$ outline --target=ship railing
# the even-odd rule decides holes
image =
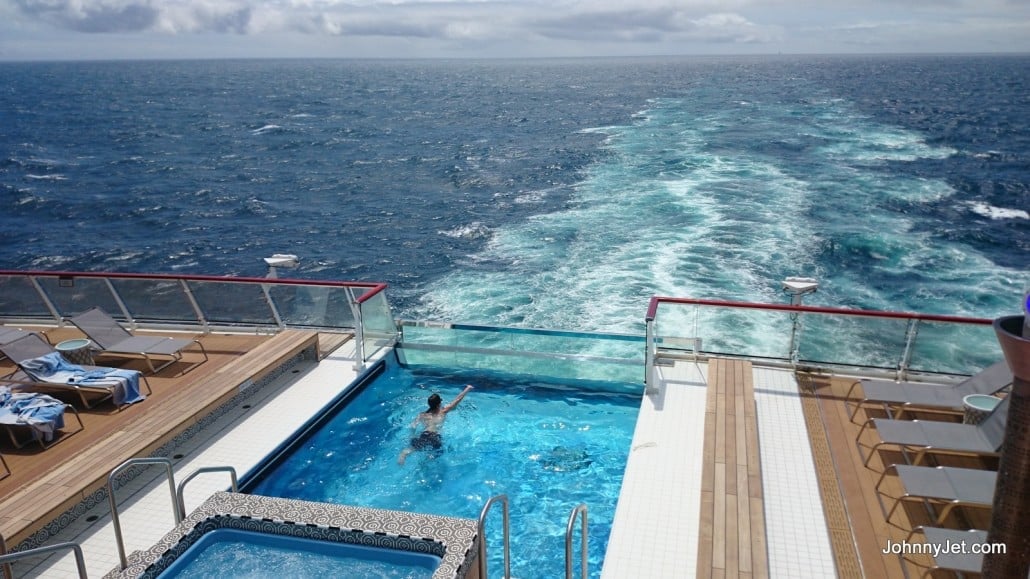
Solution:
[[[922,375],[940,378],[968,376],[1002,358],[990,319],[799,305],[772,304],[655,296],[651,300],[645,320],[645,382],[650,389],[655,383],[654,369],[665,359],[710,356],[740,357],[792,368],[832,371],[848,371],[862,375],[891,377],[895,379],[916,379]]]
[[[377,351],[394,343],[397,333],[383,283],[211,276],[93,272],[0,271],[0,322],[11,325],[65,326],[68,318],[94,307],[100,307],[129,328],[177,331],[274,333],[288,328],[354,334],[357,358],[362,363],[374,356]]]

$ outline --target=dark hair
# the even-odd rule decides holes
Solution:
[[[439,407],[442,401],[441,397],[438,393],[434,393],[428,397],[428,402],[430,411],[436,411]]]

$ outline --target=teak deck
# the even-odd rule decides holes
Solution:
[[[900,452],[884,449],[874,453],[867,468],[855,440],[866,418],[886,416],[876,407],[859,411],[853,424],[842,400],[855,378],[808,375],[798,375],[818,473],[822,484],[823,502],[840,577],[919,577],[928,569],[929,558],[919,555],[907,555],[903,560],[898,554],[882,553],[889,541],[899,543],[907,539],[911,530],[921,525],[936,526],[932,513],[921,502],[913,501],[898,507],[889,521],[885,517],[895,498],[904,493],[896,474],[887,474],[878,493],[875,486],[887,466],[906,463]],[[988,529],[990,519],[990,509],[955,508],[944,522],[944,526],[957,529]],[[935,464],[996,471],[996,459],[982,459],[970,457],[938,456]],[[960,416],[953,417],[915,412],[905,419],[947,420],[960,421]],[[862,452],[868,454],[871,446],[878,438],[875,429],[868,428],[862,438]],[[933,577],[954,577],[950,572],[936,571]],[[911,540],[921,542],[922,536],[918,533]]]
[[[287,330],[274,335],[238,334],[209,334],[199,337],[210,356],[206,363],[198,353],[186,352],[182,362],[171,365],[155,375],[146,375],[154,392],[143,401],[117,410],[110,400],[88,410],[77,407],[85,427],[84,431],[60,437],[56,444],[45,449],[34,443],[17,450],[5,443],[2,451],[12,475],[0,480],[0,535],[10,549],[107,483],[108,473],[129,458],[149,455],[237,394],[241,386],[260,379],[303,350],[318,347],[319,333]],[[141,360],[106,358],[97,359],[98,364],[143,370],[145,363]],[[52,343],[78,336],[75,329],[63,328],[46,332]],[[0,376],[14,370],[9,359],[0,362]],[[67,432],[78,426],[73,417],[66,416]]]
[[[745,361],[712,358],[709,363],[703,459],[697,577],[706,578],[742,577],[764,578],[769,576],[766,534],[756,409],[752,378],[752,364]]]

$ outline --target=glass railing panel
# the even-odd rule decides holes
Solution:
[[[625,336],[568,332],[556,332],[551,335],[527,329],[459,326],[455,328],[405,326],[404,331],[404,346],[402,354],[406,363],[494,369],[515,373],[543,375],[591,380],[608,380],[643,383],[643,336]]]
[[[194,324],[199,323],[198,317],[183,288],[180,281],[172,279],[120,279],[112,278],[111,282],[132,318],[139,322],[154,322],[167,323],[174,322]],[[119,319],[124,317],[120,309],[107,310],[109,314]]]
[[[191,280],[188,285],[208,324],[249,324],[275,326],[277,322],[260,283],[199,281]]]
[[[121,312],[106,282],[102,279],[83,277],[68,278],[46,277],[40,277],[36,279],[50,301],[63,317],[68,317],[79,314],[87,310],[98,306],[109,312]]]
[[[801,323],[798,362],[839,364],[895,370],[901,362],[905,348],[908,320],[893,318],[881,318],[813,313],[803,313],[798,317]]]
[[[693,351],[697,344],[699,306],[690,304],[660,304],[659,313],[654,320],[654,335],[658,347],[667,350],[676,350]]]
[[[121,310],[116,300],[105,280],[101,278],[72,278],[40,277],[38,282],[62,317],[66,318],[80,314],[94,307],[99,307],[112,315],[121,316]]]
[[[24,319],[41,318],[54,319],[51,312],[27,276],[0,276],[0,316],[7,318]]]
[[[392,343],[396,338],[397,334],[396,325],[384,294],[381,292],[358,304],[361,312],[364,355],[368,358],[380,349]]]
[[[690,339],[701,339],[701,351],[710,354],[727,354],[790,361],[791,335],[797,319],[797,331],[794,335],[798,363],[818,366],[837,365],[894,370],[901,368],[913,372],[971,374],[1002,358],[990,324],[985,320],[928,316],[931,321],[913,315],[887,312],[865,312],[831,308],[783,306],[670,298],[656,298],[649,315],[653,316],[656,344],[662,350],[691,350]],[[913,339],[910,333],[913,327],[917,329]]]
[[[289,326],[301,326],[349,329],[355,326],[353,312],[350,306],[346,288],[340,287],[304,285],[271,285],[268,290],[282,321]]]
[[[943,372],[963,374],[973,374],[1002,359],[1003,355],[992,325],[983,324],[979,325],[954,323],[921,321],[918,327],[918,333],[912,349],[910,369],[917,371]]]
[[[696,325],[698,337],[702,339],[703,350],[711,353],[736,355],[765,358],[789,358],[792,320],[787,312],[768,310],[701,306],[698,311]]]

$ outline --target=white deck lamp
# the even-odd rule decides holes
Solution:
[[[817,291],[819,285],[817,279],[802,277],[787,277],[783,282],[783,291],[791,296],[791,305],[801,305],[803,296]]]
[[[818,281],[812,278],[798,277],[788,277],[783,281],[782,290],[791,296],[791,305],[802,305],[802,296],[816,292],[818,288]],[[792,365],[798,363],[800,343],[799,338],[801,327],[799,312],[791,312],[790,316],[792,323],[792,327],[789,350]]]

